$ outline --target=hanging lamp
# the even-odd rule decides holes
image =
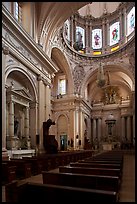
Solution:
[[[98,87],[102,88],[105,84],[106,82],[104,73],[103,66],[102,67],[101,63],[100,61],[100,65],[98,69],[97,79],[96,82]]]

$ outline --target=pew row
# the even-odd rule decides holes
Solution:
[[[104,163],[96,163],[92,162],[94,163],[90,162],[86,161],[88,162],[82,162],[84,163],[80,162],[70,162],[70,164],[69,165],[73,167],[73,166],[80,167],[88,167],[92,168],[90,167],[97,168],[105,168],[116,169],[120,169],[121,167],[121,165],[120,164],[116,164]]]
[[[2,162],[2,185],[4,185],[8,183],[12,182],[12,181],[17,179],[16,176],[16,166],[9,166],[8,163],[4,162]]]
[[[10,202],[29,203],[34,203],[32,202],[39,203],[44,203],[48,204],[55,203],[60,203],[60,204],[77,202],[78,203],[88,203],[89,201],[94,202],[98,202],[111,203],[116,202],[118,201],[118,197],[116,192],[110,191],[101,190],[93,189],[79,188],[75,187],[63,186],[47,184],[43,184],[28,182],[21,184],[16,183],[18,182],[14,182],[10,183],[5,186],[6,194],[6,202]]]
[[[118,177],[111,176],[93,175],[89,175],[70,173],[61,173],[49,172],[43,171],[42,173],[43,183],[46,184],[50,184],[67,186],[76,187],[93,189],[106,190],[118,192],[120,188],[120,181]]]
[[[31,172],[31,164],[20,159],[13,159],[9,160],[5,161],[7,160],[3,161],[8,164],[7,165],[10,167],[13,166],[16,166],[16,178],[18,179],[22,179],[30,177],[32,175]]]
[[[112,176],[116,176],[119,177],[120,181],[122,176],[121,173],[121,169],[116,169],[100,168],[94,168],[78,167],[72,167],[68,165],[69,166],[59,166],[59,172],[64,173],[76,173],[85,174],[100,175]]]

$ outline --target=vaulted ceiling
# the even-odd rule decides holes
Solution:
[[[38,28],[38,38],[39,38],[43,29],[48,33],[48,39],[52,39],[54,34],[59,27],[75,12],[82,7],[91,2],[37,2],[36,4],[36,8],[38,20],[37,24]]]

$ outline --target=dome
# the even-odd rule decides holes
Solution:
[[[94,18],[98,18],[102,16],[103,14],[112,13],[117,9],[121,2],[93,2],[91,3],[90,3],[78,10],[79,15],[84,16],[90,16],[90,15],[94,17]]]

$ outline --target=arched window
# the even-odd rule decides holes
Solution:
[[[69,43],[70,41],[70,24],[69,20],[66,20],[65,23],[64,29],[66,40],[68,40]]]
[[[81,52],[82,51],[85,49],[85,31],[82,27],[78,26],[76,26],[76,39],[74,45],[74,49]]]
[[[120,28],[119,23],[120,22],[116,22],[110,26],[110,46],[114,45],[118,43],[120,39],[119,26]]]
[[[127,37],[129,35],[134,31],[135,27],[135,7],[133,7],[130,11],[127,16]]]
[[[62,95],[66,94],[66,81],[65,74],[64,76],[60,76],[58,79],[58,95]]]
[[[102,29],[95,29],[93,30],[92,31],[92,48],[95,49],[101,49],[102,47]]]

